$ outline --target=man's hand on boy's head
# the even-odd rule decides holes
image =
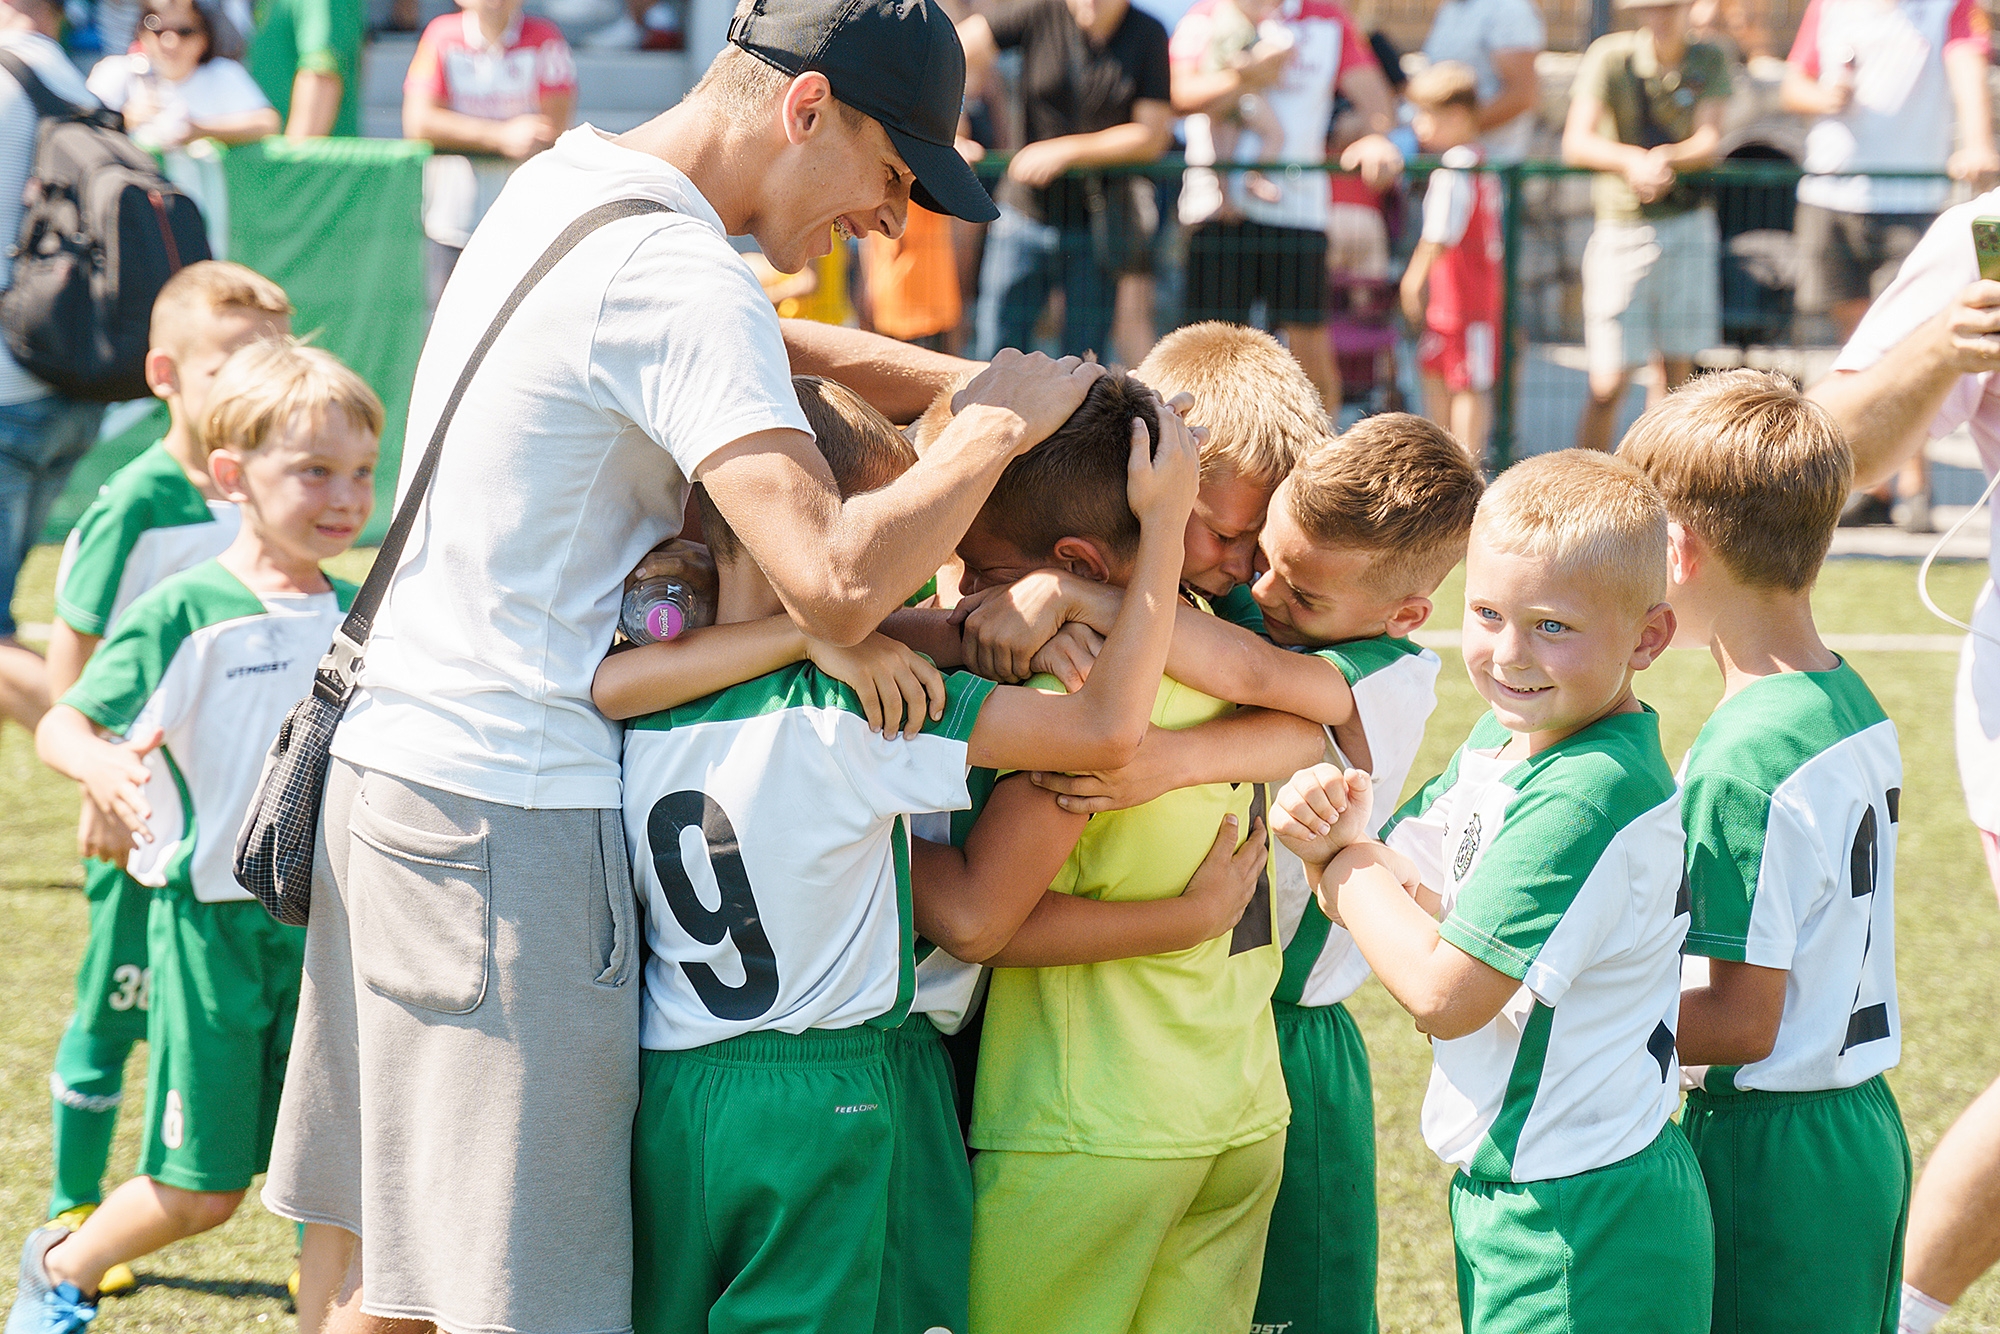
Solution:
[[[941,718],[948,697],[943,677],[927,657],[877,631],[850,649],[806,636],[807,655],[817,668],[855,690],[870,729],[886,737],[919,735],[927,719],[934,721]]]
[[[1014,349],[1002,349],[967,385],[953,396],[951,405],[954,420],[980,408],[997,409],[1016,418],[1013,454],[1023,453],[1051,435],[1076,411],[1092,384],[1107,371],[1103,366],[1071,356],[1056,361],[1039,352],[1023,353]]]
[[[1144,422],[1135,417],[1132,423],[1132,447],[1128,467],[1128,503],[1143,527],[1170,525],[1176,538],[1183,533],[1200,487],[1200,444],[1208,437],[1205,428],[1189,427],[1181,416],[1192,400],[1185,393],[1162,405],[1158,414],[1159,437],[1157,447],[1152,447]]]
[[[1365,840],[1368,820],[1372,810],[1372,782],[1366,773],[1323,763],[1296,773],[1275,795],[1272,805],[1272,832],[1309,866],[1324,866],[1345,846]]]
[[[1120,591],[1053,568],[1032,571],[1013,583],[980,590],[964,598],[953,611],[951,620],[961,628],[966,669],[999,682],[1019,682],[1039,670],[1033,662],[1068,623],[1079,623],[1104,634],[1115,621],[1123,597]],[[1056,671],[1072,691],[1081,685]]]

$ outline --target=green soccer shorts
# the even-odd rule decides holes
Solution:
[[[1274,1000],[1273,1008],[1281,1061],[1292,1105],[1281,1183],[1273,1212],[1251,1332],[1282,1331],[1286,1334],[1375,1334],[1378,1236],[1375,1129],[1368,1053],[1359,1028],[1343,1005],[1302,1007]]]
[[[49,1216],[101,1200],[101,1186],[123,1094],[123,1070],[133,1045],[145,1037],[150,984],[147,945],[147,923],[151,891],[113,864],[93,859],[84,862],[89,931],[76,974],[74,1009],[58,1046],[51,1084],[54,1177]]]
[[[137,1171],[166,1185],[190,1191],[221,1192],[245,1189],[267,1167],[299,999],[305,930],[276,923],[256,901],[200,902],[187,891],[155,892],[148,921],[153,980],[147,1037],[150,1049],[145,1139]]]
[[[1714,1232],[1699,1166],[1680,1127],[1669,1121],[1650,1145],[1621,1161],[1572,1176],[1528,1183],[1498,1183],[1456,1174],[1449,1190],[1462,1329],[1473,1334],[1708,1334],[1713,1278]]]
[[[640,1103],[633,1134],[634,1324],[639,1334],[809,1329],[819,1334],[965,1334],[972,1207],[971,1176],[956,1114],[950,1065],[934,1026],[921,1014],[900,1027],[753,1033],[688,1051],[642,1051]]]
[[[1704,1175],[1715,1222],[1715,1280],[1712,1328],[1715,1334],[1892,1334],[1898,1325],[1903,1249],[1912,1189],[1911,1155],[1898,1107],[1884,1076],[1878,1075],[1851,1089],[1814,1092],[1690,1093],[1683,1124]]]

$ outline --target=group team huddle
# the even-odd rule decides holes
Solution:
[[[44,759],[85,786],[93,933],[56,1072],[56,1220],[30,1236],[8,1334],[82,1330],[130,1258],[223,1221],[266,1167],[265,1206],[301,1224],[301,1328],[475,1331],[1367,1331],[1375,1328],[1375,1132],[1366,1047],[1342,1003],[1373,972],[1434,1043],[1423,1136],[1449,1164],[1460,1308],[1468,1331],[1663,1331],[1896,1328],[1911,1159],[1885,1073],[1900,1057],[1891,904],[1902,770],[1893,723],[1811,626],[1810,593],[1855,468],[1835,421],[1781,377],[1735,371],[1668,395],[1611,455],[1569,450],[1521,463],[1490,484],[1450,434],[1408,414],[1372,416],[1336,439],[1311,381],[1275,339],[1232,324],[1182,328],[1130,373],[1018,354],[891,374],[853,337],[782,328],[724,238],[756,222],[766,253],[789,260],[771,184],[715,183],[677,145],[754,139],[730,104],[776,105],[794,150],[899,162],[947,209],[972,179],[909,146],[891,112],[835,116],[836,83],[785,64],[790,21],[837,45],[849,13],[804,0],[755,9],[687,104],[618,140],[583,126],[522,168],[465,253],[439,308],[412,399],[414,441],[529,261],[584,208],[638,196],[666,206],[603,226],[530,293],[462,402],[333,749],[309,926],[280,927],[234,882],[230,852],[266,749],[353,595],[319,570],[367,524],[381,403],[333,357],[287,340],[284,293],[238,265],[192,265],[161,296],[148,375],[173,412],[169,436],[112,480],[72,540],[57,599],[71,675],[37,737]],[[714,624],[608,653],[624,571],[695,528],[715,571]],[[1398,806],[1433,708],[1440,659],[1411,640],[1463,561],[1465,667],[1489,710],[1442,772]],[[1726,693],[1676,776],[1633,681],[1672,643],[1712,649]],[[142,1176],[98,1202],[124,1054],[139,1033],[151,1044]]]

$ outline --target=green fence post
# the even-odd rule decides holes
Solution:
[[[1517,299],[1519,259],[1521,245],[1520,164],[1512,162],[1500,168],[1504,192],[1503,221],[1503,300],[1500,336],[1500,362],[1491,439],[1492,466],[1495,472],[1503,470],[1513,462],[1517,400],[1516,376],[1518,365],[1516,331],[1519,326]]]

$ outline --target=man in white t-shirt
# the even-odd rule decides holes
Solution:
[[[1283,331],[1290,349],[1318,388],[1330,414],[1341,407],[1341,387],[1326,326],[1327,184],[1319,171],[1271,174],[1254,193],[1241,173],[1230,179],[1227,200],[1217,199],[1212,214],[1194,217],[1184,206],[1181,221],[1190,226],[1184,318],[1248,324],[1260,306],[1267,326]],[[1260,94],[1284,130],[1282,145],[1262,145],[1257,136],[1240,136],[1238,152],[1251,151],[1257,159],[1317,166],[1326,160],[1327,137],[1336,92],[1353,103],[1366,132],[1385,133],[1393,122],[1393,93],[1366,37],[1338,0],[1285,0],[1267,16],[1260,12],[1260,32],[1279,26],[1291,41],[1281,72]],[[1198,0],[1177,25],[1170,47],[1173,107],[1178,114],[1231,114],[1268,74],[1263,59],[1211,70],[1203,67],[1217,25],[1234,6],[1222,0]]]
[[[104,407],[60,396],[17,364],[4,345],[0,345],[0,727],[10,718],[32,730],[49,704],[42,658],[18,642],[10,604],[27,548],[36,540],[72,468],[94,440]],[[46,0],[0,0],[0,49],[24,62],[51,92],[83,106],[96,105],[81,76],[55,40],[62,23],[61,7]],[[36,151],[39,117],[25,92],[14,78],[0,70],[0,235],[11,239],[18,234],[23,192]],[[12,259],[0,256],[0,292],[12,284]]]
[[[1864,487],[1891,474],[1930,440],[1967,425],[1989,479],[2000,472],[2000,282],[1981,281],[1970,230],[1973,217],[2000,212],[2000,189],[1943,213],[1929,228],[1893,281],[1868,310],[1828,376],[1810,392],[1838,421],[1855,451],[1855,484]],[[1902,1330],[1928,1334],[1944,1312],[2000,1255],[2000,1080],[1959,1118],[1934,1151],[1914,1192],[1905,1254]],[[2000,893],[2000,588],[2000,527],[1996,527],[1987,584],[1979,597],[1962,653],[1955,710],[1960,774],[1972,820],[1979,829],[1996,891]]]
[[[1489,162],[1502,165],[1523,160],[1531,149],[1540,92],[1534,61],[1547,44],[1545,21],[1534,0],[1441,0],[1422,49],[1432,65],[1452,59],[1469,65],[1477,76],[1482,147]]]
[[[889,486],[842,503],[799,409],[776,314],[725,238],[746,233],[783,269],[800,269],[841,235],[899,234],[908,200],[979,222],[995,211],[953,144],[965,66],[948,19],[932,4],[858,8],[828,0],[765,0],[733,21],[730,45],[681,105],[616,139],[582,125],[521,167],[470,240],[435,316],[413,389],[408,439],[424,442],[501,301],[559,233],[593,206],[635,197],[666,207],[606,224],[583,239],[525,299],[459,406],[414,534],[374,628],[356,699],[333,743],[296,1040],[264,1200],[273,1211],[360,1238],[302,1275],[301,1310],[316,1315],[339,1286],[326,1329],[503,1329],[525,1334],[599,1334],[631,1328],[630,1128],[637,1097],[641,941],[620,810],[619,729],[590,705],[590,676],[611,643],[625,571],[679,527],[689,482],[698,477],[805,631],[853,644],[944,562],[1005,465],[1073,412],[1098,370],[1006,352],[966,390],[962,413],[924,460]]]

